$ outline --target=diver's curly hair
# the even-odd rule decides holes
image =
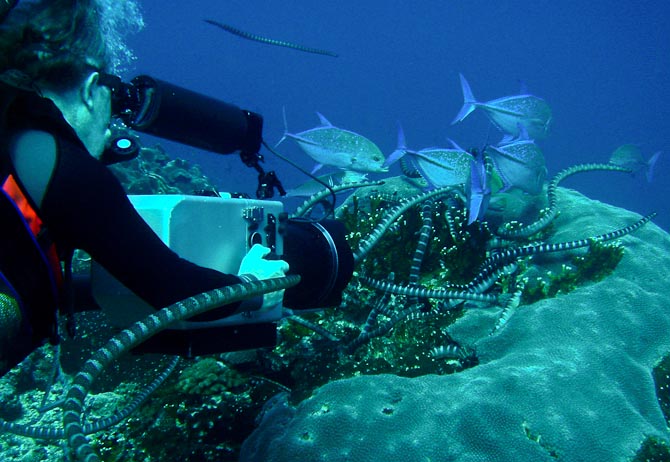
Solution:
[[[110,72],[116,71],[120,65],[128,62],[133,56],[121,40],[126,33],[141,29],[143,23],[137,5],[131,0],[23,0],[0,27],[0,74],[8,71],[20,73],[32,81],[58,88],[66,88],[78,84],[81,78],[92,68]]]

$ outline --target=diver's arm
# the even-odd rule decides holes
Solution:
[[[56,145],[54,137],[47,132],[38,130],[25,130],[13,135],[9,145],[9,153],[12,164],[19,180],[34,204],[40,207],[55,167],[56,159]]]
[[[70,247],[83,249],[132,291],[156,308],[160,308],[190,296],[212,289],[241,282],[241,278],[198,266],[179,257],[164,244],[134,209],[116,178],[104,167],[75,142],[59,140],[59,152],[56,167],[42,205],[42,214],[55,241]],[[217,316],[232,313],[235,308],[235,305],[226,307],[223,313],[217,310]]]

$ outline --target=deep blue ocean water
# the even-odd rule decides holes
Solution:
[[[530,91],[548,101],[554,113],[551,135],[538,143],[545,153],[550,176],[576,163],[606,162],[614,149],[625,143],[637,143],[646,158],[662,149],[652,184],[641,175],[635,177],[614,173],[585,173],[567,179],[563,185],[579,190],[587,196],[644,214],[657,210],[656,223],[670,231],[670,23],[670,2],[663,0],[640,2],[617,0],[509,0],[500,2],[476,0],[426,0],[419,2],[389,0],[318,2],[233,0],[192,0],[188,2],[140,0],[147,27],[128,41],[138,58],[123,77],[148,74],[264,114],[266,140],[273,144],[283,133],[282,107],[286,109],[290,132],[298,132],[317,125],[316,110],[327,116],[335,125],[361,133],[374,141],[387,156],[396,146],[396,122],[402,122],[410,148],[445,146],[449,137],[465,147],[478,147],[501,136],[479,110],[459,125],[450,124],[463,103],[458,74],[466,75],[477,98],[485,101],[516,93],[522,80]],[[237,155],[221,156],[162,141],[173,157],[182,157],[200,165],[222,190],[255,192],[256,174],[242,165]],[[315,55],[243,40],[202,21],[209,18],[256,34],[337,52],[338,58]],[[288,189],[308,179],[267,152],[266,169],[275,169]],[[308,169],[314,163],[290,140],[281,146],[281,151]],[[390,174],[400,174],[396,165]]]
[[[266,140],[273,144],[283,133],[282,108],[286,108],[289,130],[295,133],[318,125],[315,110],[324,114],[334,125],[358,132],[373,140],[387,156],[396,146],[396,123],[401,120],[410,147],[446,146],[448,136],[467,148],[497,141],[500,135],[479,110],[454,127],[450,124],[463,102],[457,73],[466,75],[478,100],[485,101],[517,93],[522,80],[530,92],[547,100],[553,111],[551,135],[538,143],[545,154],[550,177],[567,166],[587,162],[606,162],[614,149],[625,143],[637,143],[646,158],[663,149],[651,184],[641,175],[634,177],[616,173],[584,173],[563,182],[593,198],[644,214],[657,210],[656,223],[670,230],[670,23],[670,4],[664,0],[641,2],[618,0],[603,1],[549,0],[495,2],[479,0],[430,0],[411,2],[393,0],[318,2],[296,1],[195,1],[179,3],[145,0],[141,4],[147,27],[129,40],[138,59],[124,77],[146,73],[264,114]],[[170,154],[197,162],[222,190],[254,192],[256,176],[234,156],[219,156],[164,142]],[[336,52],[339,58],[304,53],[244,40],[204,22],[207,17],[252,33]],[[266,168],[276,170],[287,189],[308,179],[268,153]],[[313,163],[292,141],[281,145],[283,153],[310,169]]]

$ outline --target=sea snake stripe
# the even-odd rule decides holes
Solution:
[[[433,204],[432,200],[427,200],[423,205],[421,212],[422,220],[423,224],[420,230],[418,242],[415,251],[410,268],[409,283],[414,284],[418,282],[419,278],[419,273],[431,234],[432,226],[432,214]]]
[[[343,346],[343,351],[349,354],[353,353],[358,347],[367,342],[373,338],[379,337],[384,335],[390,331],[400,322],[406,320],[413,320],[435,315],[435,312],[425,312],[421,311],[421,306],[417,304],[410,304],[407,308],[401,311],[386,314],[389,318],[384,324],[376,324],[377,321],[376,316],[373,321],[376,326],[375,328],[371,322],[367,322],[365,327],[355,339]]]
[[[396,294],[423,298],[446,299],[459,299],[479,302],[498,303],[498,297],[490,294],[481,294],[470,292],[441,289],[430,289],[419,286],[411,286],[396,284],[367,277],[361,277],[361,281],[365,284],[380,291],[388,292]]]
[[[359,262],[372,248],[392,223],[395,220],[403,213],[411,207],[420,202],[442,195],[450,194],[453,188],[450,186],[433,190],[420,194],[411,198],[390,210],[387,214],[370,233],[366,239],[361,241],[358,248],[354,253],[354,259],[355,263]]]
[[[638,229],[655,217],[657,213],[651,213],[632,224],[620,229],[594,237],[567,242],[552,244],[544,244],[510,249],[490,257],[483,264],[484,269],[473,281],[484,281],[489,279],[489,274],[496,271],[499,265],[526,256],[542,253],[546,253],[570,250],[587,246],[593,241],[607,241],[624,236]],[[367,277],[361,277],[362,282],[378,290],[413,297],[445,299],[459,299],[498,304],[498,296],[487,294],[481,294],[473,292],[444,289],[429,289],[419,286],[408,286],[400,285]]]
[[[84,434],[92,434],[106,429],[124,420],[136,410],[165,380],[173,371],[179,361],[179,357],[175,356],[171,360],[167,367],[156,376],[152,382],[139,393],[134,398],[126,407],[108,417],[87,424],[83,426],[83,430]],[[63,428],[58,428],[43,426],[34,426],[18,424],[11,422],[0,421],[0,429],[9,433],[37,439],[61,439],[65,438],[65,433]],[[92,381],[94,379],[87,375],[87,378]]]
[[[258,42],[297,50],[309,53],[317,54],[334,57],[338,57],[338,54],[327,50],[307,47],[289,42],[272,39],[249,33],[233,27],[210,19],[205,19],[204,21],[242,38]]]
[[[594,237],[561,243],[551,244],[542,244],[534,246],[528,246],[509,249],[489,257],[482,265],[485,268],[492,267],[496,267],[497,263],[511,260],[526,256],[542,253],[546,253],[570,250],[587,246],[593,241],[599,241],[603,242],[619,238],[635,231],[644,225],[655,217],[656,213],[654,212],[642,218],[636,222],[630,225],[620,229]]]
[[[491,288],[496,281],[503,275],[512,275],[516,270],[518,265],[514,260],[513,262],[502,266],[494,266],[488,265],[468,283],[459,285],[454,284],[450,284],[446,287],[452,289],[478,293],[482,293]]]
[[[63,409],[63,425],[68,444],[76,460],[87,462],[97,462],[101,460],[88,443],[81,421],[84,399],[96,378],[110,362],[176,321],[194,316],[219,306],[236,302],[248,298],[294,286],[301,280],[299,275],[290,275],[285,277],[265,280],[253,281],[225,287],[194,296],[164,308],[141,321],[137,322],[110,340],[101,348],[84,364],[82,371],[75,376],[73,383],[67,394]]]
[[[516,309],[519,306],[525,285],[525,283],[521,282],[515,287],[513,295],[504,306],[501,312],[495,325],[489,334],[489,335],[493,335],[500,329],[505,326],[510,317],[513,315]]]
[[[509,239],[516,239],[525,238],[533,235],[545,228],[555,217],[558,211],[557,206],[556,190],[559,183],[568,177],[577,173],[595,171],[614,171],[632,173],[630,169],[612,164],[590,163],[576,165],[565,169],[556,174],[553,179],[549,182],[547,189],[548,205],[548,209],[546,213],[536,221],[528,225],[515,229],[506,229],[506,225],[502,225],[496,232],[498,236]]]
[[[335,193],[350,189],[381,185],[385,182],[381,181],[363,181],[361,182],[353,182],[330,186],[331,190],[325,189],[318,192],[311,196],[300,206],[296,210],[293,215],[295,217],[302,217],[321,201],[326,197],[332,193]]]

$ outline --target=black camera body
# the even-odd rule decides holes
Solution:
[[[224,193],[219,197],[179,195],[129,196],[133,205],[161,239],[180,256],[199,265],[236,275],[242,259],[255,243],[271,248],[276,256],[287,261],[290,266],[289,274],[299,274],[302,282],[284,292],[283,303],[266,312],[251,311],[211,321],[182,321],[141,344],[135,351],[185,355],[190,356],[270,346],[276,343],[276,324],[287,308],[294,310],[316,309],[340,304],[342,293],[353,273],[353,255],[345,239],[345,226],[334,220],[315,222],[288,218],[281,202],[238,198]],[[99,83],[111,89],[112,115],[131,129],[220,154],[228,154],[239,151],[245,165],[255,168],[259,174],[257,197],[270,198],[274,189],[284,190],[272,171],[267,173],[257,164],[264,159],[260,154],[263,120],[260,115],[219,100],[146,75],[139,75],[126,84],[118,76],[100,73]],[[114,325],[125,327],[153,313],[153,308],[126,288],[99,265],[93,264],[91,286],[96,303],[106,311]],[[111,163],[137,152],[132,136],[121,136],[103,159]]]
[[[251,311],[211,321],[182,321],[139,346],[136,351],[193,356],[262,347],[274,347],[276,340],[276,324],[283,316],[286,308],[293,310],[310,310],[339,305],[344,290],[353,272],[353,255],[345,239],[345,226],[334,220],[316,222],[292,219],[285,213],[281,202],[235,198],[225,193],[220,197],[172,195],[128,196],[134,206],[161,239],[180,256],[201,266],[236,275],[242,259],[254,244],[260,244],[270,248],[278,257],[287,261],[290,267],[289,274],[300,274],[301,283],[285,291],[282,303],[269,310],[261,312]],[[155,312],[154,308],[126,288],[103,268],[94,262],[91,279],[92,292],[96,302],[107,314],[111,322],[118,327],[125,327]]]
[[[257,153],[260,149],[262,137],[262,117],[250,111],[242,109],[234,105],[146,75],[137,76],[128,83],[123,82],[119,77],[108,74],[101,74],[100,81],[111,89],[112,115],[134,130],[220,154],[228,154],[236,151]]]

